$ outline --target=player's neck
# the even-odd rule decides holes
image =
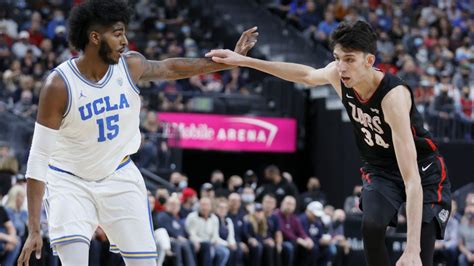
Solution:
[[[110,65],[104,62],[99,56],[95,55],[91,55],[91,53],[86,50],[83,55],[78,58],[75,62],[77,67],[81,74],[89,80],[96,82],[100,81],[108,71]]]
[[[368,78],[364,78],[356,85],[353,88],[362,99],[363,100],[367,100],[371,98],[371,97],[375,92],[380,84],[380,83],[384,76],[384,73],[375,69],[371,69],[369,73],[367,75]]]

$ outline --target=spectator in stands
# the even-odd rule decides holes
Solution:
[[[250,169],[246,171],[244,175],[244,184],[250,186],[254,191],[257,189],[258,185],[258,178],[254,171]]]
[[[308,235],[304,231],[298,217],[294,213],[296,209],[296,201],[294,197],[288,194],[283,200],[279,211],[277,211],[277,216],[279,221],[279,225],[283,236],[285,249],[284,253],[288,252],[285,256],[284,265],[292,266],[297,260],[301,264],[305,265],[313,259],[312,254],[312,250],[314,246],[314,243]],[[301,256],[296,257],[297,255],[301,254]]]
[[[339,23],[335,20],[333,12],[329,10],[327,10],[324,14],[324,19],[318,26],[318,30],[316,34],[315,39],[322,43],[326,45],[328,45],[328,41],[331,33],[338,25]]]
[[[474,205],[470,205],[466,205],[463,218],[462,219],[459,228],[459,249],[461,253],[459,260],[459,266],[465,266],[474,264]]]
[[[452,200],[450,218],[446,227],[444,236],[444,240],[436,240],[435,244],[434,261],[436,263],[444,262],[448,265],[456,265],[457,260],[459,252],[458,247],[459,240],[458,239],[459,225],[459,221],[456,217],[457,209],[457,204],[455,200]]]
[[[467,141],[471,141],[472,137],[471,135],[472,131],[472,127],[474,124],[474,98],[469,87],[466,86],[461,88],[460,109],[456,113],[456,119],[459,123],[457,130],[461,133],[456,136],[459,139],[463,139]]]
[[[229,193],[228,189],[224,187],[225,182],[224,173],[220,170],[214,170],[211,174],[210,181],[211,183],[215,189],[216,197],[227,197]]]
[[[223,266],[227,263],[229,256],[229,249],[225,246],[227,242],[219,237],[219,221],[216,215],[211,212],[212,204],[212,199],[208,197],[202,197],[199,202],[199,207],[198,211],[193,212],[188,215],[185,222],[186,228],[189,234],[189,237],[194,246],[195,252],[198,252],[198,255],[201,265],[208,265]]]
[[[255,200],[255,191],[249,186],[244,186],[241,192],[241,196],[243,205],[243,209],[248,213],[253,212]]]
[[[193,246],[191,241],[187,239],[187,234],[184,225],[180,219],[179,215],[180,209],[180,203],[179,199],[176,195],[172,195],[166,202],[165,211],[158,214],[158,228],[162,228],[166,229],[171,240],[171,249],[175,256],[175,265],[178,266],[184,266],[182,265],[192,266],[196,265],[194,255]]]
[[[240,193],[243,187],[243,178],[237,175],[233,175],[229,178],[227,187],[229,192],[229,193],[236,192]]]
[[[37,47],[29,42],[30,34],[26,31],[21,31],[18,36],[19,37],[18,41],[13,44],[12,49],[13,54],[18,58],[21,59],[25,56],[28,50],[32,51],[32,52],[35,57],[39,57],[41,56],[41,52],[38,47]]]
[[[197,193],[194,189],[190,188],[186,188],[182,190],[181,197],[181,206],[180,210],[179,215],[181,219],[185,219],[188,215],[190,213],[195,210],[195,204],[196,206],[198,200],[197,197]]]
[[[464,63],[459,67],[459,71],[456,72],[453,77],[452,82],[455,87],[459,89],[464,88],[462,87],[474,88],[474,71],[471,70],[471,67],[469,63]]]
[[[331,236],[328,234],[322,219],[325,215],[323,206],[319,201],[314,201],[307,206],[306,211],[299,216],[302,225],[304,230],[308,236],[312,239],[315,245],[313,249],[313,255],[317,265],[327,265],[332,259],[333,255],[331,239]]]
[[[21,76],[22,76],[21,63],[19,60],[13,60],[10,65],[9,69],[6,70],[3,74],[3,82],[5,85],[6,91],[5,96],[8,98],[13,97],[14,92],[17,90],[19,81]]]
[[[33,95],[32,91],[28,90],[22,90],[21,93],[21,97],[19,101],[15,104],[13,111],[13,113],[21,117],[26,118],[30,118],[32,119],[36,117],[37,106],[33,103]]]
[[[0,205],[0,264],[7,266],[13,266],[15,262],[20,251],[21,246],[21,242],[16,233],[16,230],[14,225],[10,219],[4,207]]]
[[[267,183],[257,189],[256,193],[257,197],[257,201],[262,200],[263,196],[269,193],[274,194],[277,198],[277,202],[278,204],[282,201],[285,196],[290,195],[296,198],[297,190],[294,184],[289,182],[281,176],[280,171],[278,167],[274,165],[271,165],[266,167],[264,172]]]
[[[398,74],[399,77],[407,83],[411,90],[414,90],[419,86],[420,82],[420,76],[416,68],[416,65],[413,59],[409,59],[404,61],[402,69]]]
[[[237,245],[237,249],[234,253],[233,261],[237,264],[243,263],[243,258],[249,254],[249,248],[246,243],[247,241],[245,233],[244,218],[246,214],[245,210],[242,206],[242,200],[240,194],[234,192],[229,194],[228,199],[228,205],[229,209],[228,212],[227,217],[231,219],[234,227],[234,237]]]
[[[360,208],[360,198],[362,190],[362,186],[360,185],[356,185],[353,190],[353,194],[345,199],[344,208],[345,213],[348,215],[361,215],[362,213],[361,209]]]
[[[227,265],[241,265],[243,264],[241,251],[239,252],[237,244],[235,237],[235,233],[234,230],[235,226],[233,223],[232,219],[227,216],[229,208],[228,199],[222,198],[217,200],[216,212],[219,222],[219,237],[227,242],[225,245],[229,250],[230,253]]]
[[[350,244],[345,237],[344,230],[344,223],[346,216],[342,209],[336,209],[333,214],[329,232],[332,238],[332,245],[336,247],[336,254],[331,255],[335,255],[335,259],[334,264],[337,265],[347,265],[347,256],[350,251]]]
[[[18,173],[19,168],[19,164],[16,158],[10,154],[10,152],[8,143],[0,141],[0,198],[6,195],[10,189],[12,185],[12,181],[13,177]]]
[[[275,211],[276,210],[277,202],[276,195],[269,193],[264,196],[262,200],[262,206],[266,220],[267,218],[268,229],[273,239],[272,240],[268,239],[264,239],[264,244],[268,246],[272,246],[273,242],[279,257],[280,253],[281,254],[283,246],[283,236],[280,227],[279,221]]]
[[[237,67],[236,67],[224,73],[222,79],[224,87],[224,88],[223,92],[227,94],[241,93],[241,89],[244,87],[247,82],[243,75],[242,74],[241,68]]]
[[[209,198],[213,200],[215,197],[215,191],[213,185],[210,183],[205,183],[201,186],[200,191],[200,198]]]
[[[440,89],[440,94],[435,96],[434,100],[430,108],[430,112],[433,119],[433,123],[434,127],[433,134],[437,137],[441,137],[447,140],[451,136],[450,132],[451,128],[451,123],[454,116],[455,105],[455,101],[452,96],[449,95],[449,86],[442,86]]]
[[[322,203],[323,205],[326,204],[327,200],[326,194],[321,190],[320,180],[316,177],[310,177],[307,182],[306,189],[307,187],[307,191],[303,193],[299,196],[299,203],[298,201],[300,213],[301,212],[305,211],[306,207],[310,202],[317,201]]]
[[[158,187],[155,194],[156,202],[154,208],[156,212],[160,212],[165,210],[165,204],[167,200],[170,196],[170,193],[166,188],[162,187]]]
[[[180,190],[180,183],[182,183],[184,185],[184,181],[183,183],[181,182],[185,180],[183,180],[183,175],[178,171],[174,171],[170,174],[169,181],[174,188],[178,190],[179,188]],[[184,189],[185,187],[181,188]]]
[[[24,201],[25,203],[26,192],[24,187],[20,185],[14,185],[8,193],[8,197],[7,201],[5,205],[5,209],[16,230],[17,235],[20,239],[22,243],[26,237],[26,230],[28,215],[27,211],[23,207]]]

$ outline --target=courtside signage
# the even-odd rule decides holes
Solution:
[[[199,149],[212,150],[235,151],[266,152],[295,152],[296,148],[296,123],[295,119],[240,116],[214,115],[187,113],[159,113],[158,118],[164,129],[163,133],[167,136],[174,136],[177,131],[179,136],[176,141],[170,141],[170,146],[175,146],[188,149]]]

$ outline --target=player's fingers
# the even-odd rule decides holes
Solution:
[[[219,63],[224,63],[224,59],[220,57],[213,56],[212,59],[214,62]]]
[[[39,245],[38,244],[35,250],[35,256],[37,260],[41,259],[41,253],[42,247]]]
[[[29,261],[31,250],[27,247],[23,249],[18,260],[18,266],[22,266],[24,265],[28,266],[29,265]]]
[[[251,28],[246,30],[245,32],[244,30],[244,34],[246,35],[251,34],[257,30],[258,28],[259,27],[255,26]]]
[[[225,54],[225,50],[221,49],[216,49],[218,50],[212,50],[204,55],[207,57],[215,57],[213,56],[223,57]]]

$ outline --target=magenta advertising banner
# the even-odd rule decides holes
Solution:
[[[241,116],[197,114],[191,113],[159,113],[158,118],[160,122],[164,127],[164,134],[169,136],[176,133],[178,134],[177,141],[171,141],[169,145],[189,149],[197,149],[231,151],[268,152],[275,152],[288,153],[295,152],[296,148],[296,119]]]

